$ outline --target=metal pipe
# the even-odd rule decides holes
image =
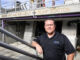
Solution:
[[[19,60],[17,59],[11,58],[6,56],[0,55],[0,60]]]
[[[28,56],[33,57],[31,58],[35,58],[41,60],[43,59],[37,56],[32,54],[31,54],[25,51],[15,47],[7,44],[0,41],[0,46],[1,46],[5,48],[9,49],[22,54]]]
[[[10,32],[9,32],[6,30],[0,27],[0,32],[1,32],[5,34],[18,41],[34,49],[36,49],[34,47],[22,39],[15,35]]]
[[[3,34],[2,32],[2,41],[5,42],[4,32]],[[2,28],[4,28],[4,20],[2,20]]]

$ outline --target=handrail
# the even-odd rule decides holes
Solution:
[[[18,41],[34,49],[36,49],[28,43],[22,39],[15,35],[10,32],[9,32],[1,27],[0,26],[0,31],[5,34]]]
[[[29,53],[25,51],[18,48],[14,47],[2,42],[0,42],[0,46],[4,47],[11,50],[15,51],[22,54],[30,56],[37,59],[41,60],[43,59],[35,55]],[[9,32],[1,27],[0,28],[0,32],[1,32],[7,35],[20,42],[34,49],[36,49],[28,43],[22,39],[15,35],[10,32]]]
[[[25,55],[38,59],[41,60],[43,59],[33,54],[31,54],[25,51],[15,47],[7,44],[0,41],[0,46],[4,47],[5,48],[9,49],[22,54]]]
[[[0,55],[0,60],[19,60],[17,59],[11,58],[6,56]]]

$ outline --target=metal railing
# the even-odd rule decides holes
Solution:
[[[18,3],[15,2],[14,4],[8,3],[6,3],[2,5],[0,4],[1,5],[0,8],[0,13],[2,14],[6,14],[12,12],[22,11],[31,10],[35,11],[37,9],[44,8],[48,8],[60,6],[74,4],[78,4],[79,3],[80,5],[80,2],[75,2],[67,3],[66,4],[64,0],[63,3],[61,1],[62,4],[59,3],[61,2],[55,2],[59,0],[57,0],[53,1],[49,1],[45,2],[47,1],[43,2],[44,1],[38,2],[33,2],[31,3],[30,1],[22,2],[16,2]],[[10,9],[9,7],[10,5]],[[8,8],[7,9],[7,7],[8,7]]]
[[[33,54],[31,54],[25,51],[15,47],[8,44],[4,43],[0,41],[0,46],[11,50],[22,54],[28,56],[29,56],[36,59],[41,60],[43,59]],[[0,32],[4,33],[5,34],[18,41],[34,49],[36,48],[33,47],[25,41],[11,33],[4,29],[0,27]]]
[[[0,3],[0,12],[1,14],[5,14],[11,12],[21,11],[26,10],[34,10],[40,8],[46,7],[46,8],[59,6],[62,5],[75,4],[73,3],[77,4],[75,3],[80,3],[80,2],[76,2],[66,3],[65,2],[64,0],[63,3],[61,1],[62,4],[59,3],[61,2],[56,2],[60,0],[50,1],[45,2],[47,1],[43,2],[44,1],[39,2],[35,1],[37,2],[33,2],[31,3],[30,1],[20,2],[18,0],[18,2],[15,0],[14,1],[16,2],[12,2],[15,4],[7,3],[6,3],[2,5]],[[8,8],[9,9],[6,8],[7,6]],[[11,6],[10,8],[8,7]]]
[[[28,43],[22,39],[15,35],[10,32],[9,32],[3,28],[1,26],[0,28],[0,32],[1,32],[14,39],[30,47],[34,49],[36,48],[33,47]]]
[[[9,45],[0,41],[0,46],[2,46],[3,47],[11,50],[25,55],[28,56],[33,57],[31,58],[35,58],[41,60],[43,60],[41,58],[35,55],[29,53],[20,49]]]

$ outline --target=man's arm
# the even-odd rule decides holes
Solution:
[[[41,54],[43,53],[42,47],[35,41],[32,41],[32,46],[35,47],[38,53]]]
[[[74,58],[74,53],[72,53],[67,56],[67,60],[73,60]]]

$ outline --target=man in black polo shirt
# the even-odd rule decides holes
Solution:
[[[48,19],[43,23],[45,23],[44,27],[46,32],[47,33],[45,33],[33,41],[32,42],[32,46],[36,47],[37,52],[41,54],[43,53],[43,59],[46,60],[66,60],[65,55],[66,52],[67,56],[67,60],[73,60],[74,56],[75,49],[74,48],[67,37],[66,36],[55,31],[55,24],[54,20],[50,19]]]

